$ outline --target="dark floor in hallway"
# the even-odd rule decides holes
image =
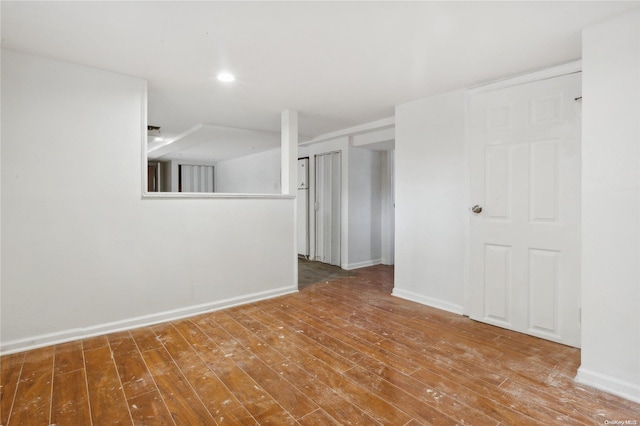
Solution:
[[[299,257],[298,260],[298,288],[302,289],[312,284],[324,282],[334,279],[354,275],[353,272],[341,269],[339,266],[330,265],[322,262],[312,261]]]

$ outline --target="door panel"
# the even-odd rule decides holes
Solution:
[[[333,265],[341,266],[341,253],[340,249],[341,225],[341,157],[339,151],[315,156],[315,161],[315,189],[315,217],[316,245],[315,256],[316,260]]]
[[[471,203],[483,206],[480,213],[470,213],[470,318],[573,346],[580,346],[579,302],[580,298],[580,248],[579,243],[580,209],[580,136],[579,105],[574,99],[580,96],[580,74],[577,73],[492,91],[468,95],[468,112]]]
[[[529,249],[529,273],[530,295],[530,318],[529,322],[532,328],[548,333],[554,333],[558,328],[558,315],[556,311],[557,307],[556,301],[557,297],[558,276],[557,272],[560,252],[551,250]]]
[[[511,275],[509,270],[511,263],[511,247],[505,246],[487,244],[484,248],[485,250],[485,277],[484,281],[485,289],[485,315],[493,320],[501,322],[507,325],[510,323],[509,312],[509,290],[511,286]]]
[[[511,175],[510,158],[511,152],[510,147],[502,145],[497,146],[486,146],[484,155],[485,163],[485,207],[487,219],[498,220],[509,220],[511,211],[510,204],[510,191],[509,184],[511,180]]]
[[[179,192],[214,192],[214,166],[180,164],[178,167],[179,177]]]
[[[530,148],[530,181],[531,183],[529,204],[530,208],[530,221],[535,222],[558,222],[558,194],[557,189],[560,183],[558,179],[559,147],[561,141],[557,139],[549,141],[540,141],[531,143]]]

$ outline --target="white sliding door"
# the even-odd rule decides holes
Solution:
[[[214,170],[213,166],[199,165],[187,165],[181,164],[179,167],[179,192],[214,192]]]
[[[341,266],[340,236],[341,224],[341,155],[339,151],[315,156],[315,240],[316,244],[315,255],[316,260],[326,263]]]

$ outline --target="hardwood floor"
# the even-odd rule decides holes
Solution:
[[[579,350],[478,323],[469,319],[390,296],[393,269],[378,265],[305,288],[299,293],[155,326],[5,356],[1,358],[0,425],[101,425],[124,424],[155,425],[326,425],[351,424],[374,425],[469,424],[478,425],[606,424],[612,421],[640,421],[640,405],[573,383],[579,360]]]
[[[301,290],[310,285],[335,279],[354,275],[356,271],[349,271],[341,269],[340,267],[319,262],[307,260],[303,258],[298,258],[298,288]]]

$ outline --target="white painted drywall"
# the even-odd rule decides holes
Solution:
[[[299,115],[297,110],[286,110],[281,113],[281,170],[282,194],[295,196],[297,192],[297,176],[298,140],[298,131]]]
[[[582,234],[582,360],[577,379],[581,381],[640,402],[640,12],[637,11],[586,29],[583,33],[583,63]]]
[[[218,162],[214,167],[214,171],[215,191],[223,193],[281,194],[281,186],[280,182],[281,176],[281,149],[277,149],[266,151],[230,160]]]
[[[395,272],[394,295],[462,314],[464,295],[464,263],[466,248],[468,214],[466,181],[465,138],[465,99],[463,91],[457,91],[396,106],[395,179],[396,183],[395,236]]]
[[[349,220],[348,224],[349,232],[349,258],[348,270],[382,263],[382,252],[381,248],[382,238],[381,216],[382,212],[382,152],[359,148],[349,147],[349,209],[348,214]]]
[[[136,78],[16,52],[2,51],[2,204],[1,349],[6,352],[152,322],[275,295],[295,291],[295,199],[286,197],[258,199],[141,199],[142,143],[145,130],[146,83]]]
[[[348,270],[382,263],[382,168],[383,152],[351,147],[349,151],[349,261]]]
[[[386,265],[394,265],[395,231],[395,214],[394,167],[394,150],[383,151],[382,178],[382,203],[381,220],[382,244],[381,249],[382,263]]]

